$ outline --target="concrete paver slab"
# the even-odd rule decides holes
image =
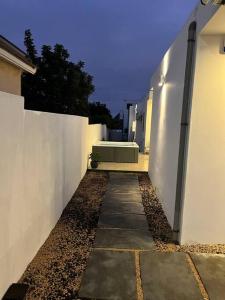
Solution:
[[[112,178],[114,179],[110,179],[110,184],[114,184],[119,185],[117,184],[130,185],[138,185],[139,183],[137,179],[135,178],[129,178],[125,179],[117,178]]]
[[[120,185],[111,185],[109,184],[107,188],[107,191],[113,193],[120,193],[125,194],[140,193],[140,190],[138,186],[129,186],[131,185],[123,186],[122,184]]]
[[[148,226],[145,215],[127,214],[101,214],[99,220],[99,228],[100,228],[125,229],[144,230],[148,231]]]
[[[117,252],[97,250],[92,252],[89,259],[88,266],[84,274],[82,281],[81,287],[79,293],[79,297],[83,298],[96,299],[103,299],[126,300],[136,300],[136,288],[135,265],[135,261],[134,254],[130,252]]]
[[[138,182],[134,181],[125,181],[127,182],[114,183],[116,182],[108,184],[108,189],[114,188],[112,189],[119,189],[117,188],[125,190],[132,189],[130,190],[134,191],[138,190],[140,193],[140,190]]]
[[[184,253],[168,253],[146,252],[142,252],[140,255],[141,273],[143,290],[144,294],[144,299],[149,300],[149,299],[160,300],[202,300],[202,296],[196,281],[192,272],[189,266]]]
[[[210,300],[220,300],[225,299],[225,255],[221,255],[199,254],[192,254],[191,256],[196,267],[199,273],[205,287],[209,295]]]
[[[102,213],[113,214],[117,213],[130,214],[144,214],[144,208],[142,204],[143,203],[130,202],[110,201],[112,202],[107,202],[103,203],[101,210]]]
[[[138,175],[134,173],[118,172],[109,172],[109,176],[110,180],[113,179],[134,179],[138,180]]]
[[[128,230],[118,229],[98,229],[97,232],[95,241],[94,246],[96,248],[100,248],[121,249],[125,249],[146,250],[152,250],[154,247],[154,243],[151,235],[149,231]]]
[[[110,192],[107,191],[103,199],[103,203],[112,202],[131,202],[142,203],[142,198],[140,192],[138,193],[127,194],[125,193],[117,193],[117,194]]]

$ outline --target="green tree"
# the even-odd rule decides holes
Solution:
[[[24,43],[26,47],[27,55],[37,66],[37,71],[35,75],[24,74],[22,82],[22,92],[25,98],[25,108],[28,109],[44,111],[57,113],[72,114],[86,116],[88,115],[88,97],[94,92],[93,77],[84,71],[85,63],[80,61],[76,64],[70,61],[69,60],[69,54],[62,44],[56,44],[53,48],[48,45],[43,45],[40,58],[37,53],[30,30],[25,30],[25,36]]]
[[[25,31],[24,44],[26,48],[27,56],[35,65],[37,58],[37,50],[36,50],[30,29],[26,30]]]
[[[89,120],[90,124],[106,124],[108,128],[111,128],[112,122],[112,116],[109,109],[108,109],[106,105],[99,102],[91,102],[93,103],[89,103]]]

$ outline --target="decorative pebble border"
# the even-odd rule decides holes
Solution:
[[[150,180],[148,174],[139,174],[139,181],[140,189],[142,193],[142,199],[150,230],[156,244],[156,250],[163,252],[176,252],[199,253],[225,254],[225,244],[203,245],[198,244],[190,245],[184,245],[180,246],[173,243],[172,238],[172,232],[171,228],[163,211],[162,207]]]

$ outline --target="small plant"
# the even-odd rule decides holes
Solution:
[[[91,160],[91,166],[94,170],[95,169],[97,168],[99,163],[100,157],[98,153],[91,153],[89,157]]]

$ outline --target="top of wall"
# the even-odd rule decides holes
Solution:
[[[225,7],[223,6],[208,4],[210,5],[205,6],[200,3],[195,7],[195,8],[191,14],[187,21],[184,25],[174,41],[164,55],[162,59],[162,62],[168,54],[169,52],[174,46],[181,38],[183,35],[187,36],[188,29],[190,24],[194,21],[198,22],[197,23],[197,34],[201,33],[206,25],[211,19],[218,10],[225,10]],[[156,67],[155,74],[159,71],[161,67],[161,62],[157,68]],[[151,86],[152,88],[152,84],[151,82]]]
[[[4,37],[0,35],[0,58],[21,69],[32,74],[34,74],[36,72],[36,68],[28,58],[27,58],[25,53],[20,49]]]

